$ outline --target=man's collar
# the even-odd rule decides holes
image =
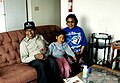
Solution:
[[[26,35],[26,41],[27,43],[30,39],[30,37],[29,39]],[[33,38],[31,39],[37,39],[38,37],[38,35],[34,35],[36,36]]]
[[[26,35],[26,42],[30,41],[29,40],[29,39]]]

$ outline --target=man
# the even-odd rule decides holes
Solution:
[[[37,83],[61,83],[61,81],[60,80],[56,80],[59,79],[58,70],[57,64],[55,60],[52,56],[48,56],[47,58],[47,49],[46,45],[48,44],[46,40],[44,39],[42,35],[40,35],[36,34],[36,28],[34,22],[25,22],[24,24],[24,28],[26,36],[21,42],[20,45],[20,49],[21,61],[24,63],[28,63],[30,66],[35,68],[37,72]]]

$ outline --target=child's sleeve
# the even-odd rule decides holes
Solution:
[[[72,50],[69,45],[65,42],[64,45],[64,49],[67,55],[71,56],[75,56],[74,52]]]
[[[53,47],[53,43],[51,43],[48,47],[49,51],[49,55],[52,55]]]

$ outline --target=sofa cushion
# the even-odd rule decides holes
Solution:
[[[21,63],[22,64],[16,64],[9,66],[5,66],[7,67],[0,68],[0,83],[26,83],[37,78],[37,73],[35,69],[29,66],[27,65],[29,64],[25,64]]]
[[[12,31],[8,32],[0,33],[0,67],[4,67],[5,66],[14,64],[22,62],[20,60],[19,45],[21,41],[25,36],[25,34],[24,30],[15,30],[17,31]]]
[[[59,26],[55,25],[48,25],[50,26],[46,25],[42,25],[44,26],[37,26],[37,33],[43,35],[44,38],[50,43],[51,43],[56,40],[55,35],[56,35],[56,31],[59,31],[61,28]]]

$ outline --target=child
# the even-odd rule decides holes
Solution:
[[[62,78],[68,78],[70,75],[70,70],[71,70],[69,65],[65,57],[63,56],[66,54],[73,57],[73,61],[74,59],[76,62],[76,58],[74,53],[66,42],[64,42],[64,36],[65,38],[64,33],[63,31],[58,31],[56,35],[56,42],[54,42],[49,45],[50,55],[54,56],[55,57],[58,64],[60,70],[60,74]]]

